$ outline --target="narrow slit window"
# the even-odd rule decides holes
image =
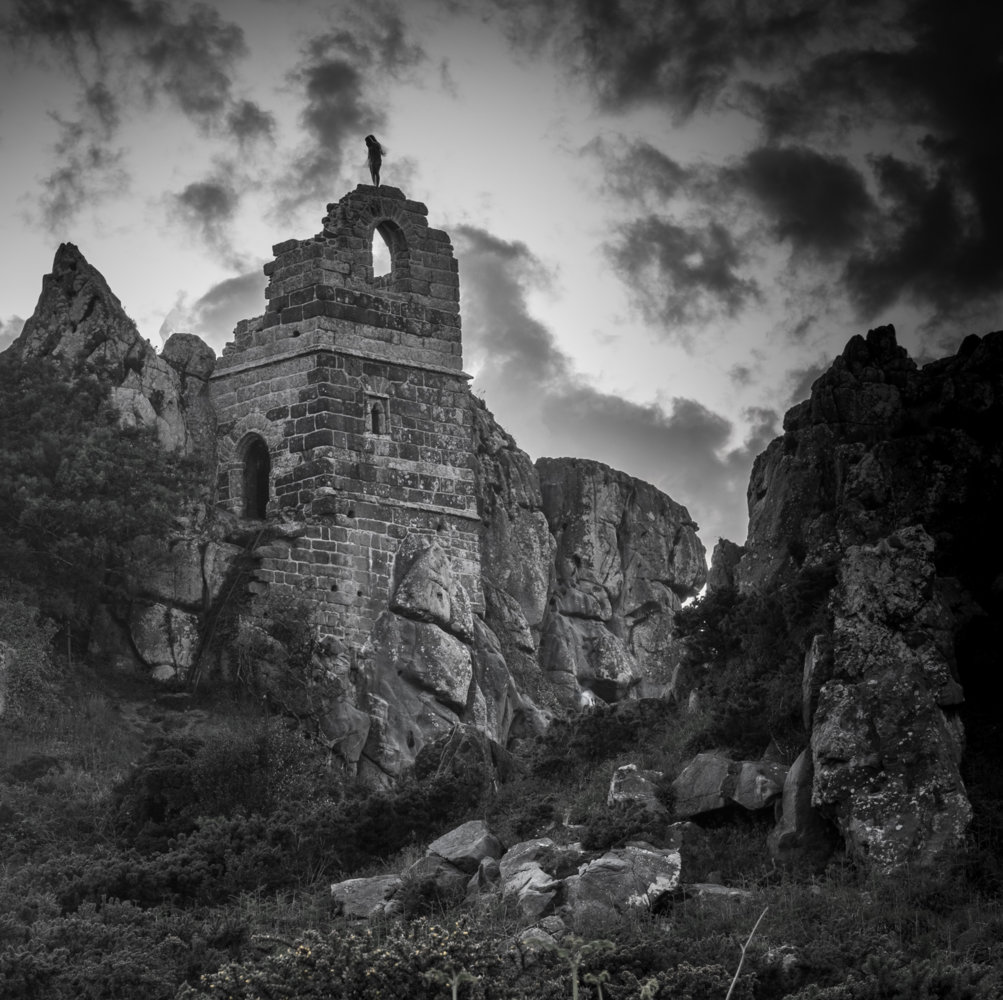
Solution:
[[[381,403],[377,401],[372,405],[370,413],[370,432],[376,435],[381,435],[386,433],[384,408]]]

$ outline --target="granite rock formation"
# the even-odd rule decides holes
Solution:
[[[989,651],[998,643],[1003,602],[1003,529],[998,518],[1003,491],[1003,332],[966,338],[956,355],[919,367],[898,344],[891,326],[852,338],[843,353],[813,385],[810,398],[787,412],[783,433],[756,459],[749,487],[750,527],[744,549],[719,549],[711,578],[744,591],[782,591],[813,572],[824,570],[837,582],[827,602],[830,624],[809,639],[803,687],[805,723],[811,726],[811,759],[792,769],[781,821],[771,841],[777,856],[797,857],[803,846],[816,858],[825,839],[807,812],[804,782],[811,773],[811,809],[838,826],[848,849],[887,869],[912,860],[934,866],[964,830],[970,811],[959,768],[964,728],[970,745],[988,732]]]
[[[672,618],[686,597],[695,596],[707,578],[704,550],[687,510],[651,486],[597,462],[576,459],[540,459],[538,464],[544,512],[556,543],[554,579],[543,624],[540,659],[542,668],[571,704],[582,701],[579,691],[607,702],[622,700],[638,689],[648,695],[668,693],[677,664],[672,637]]]

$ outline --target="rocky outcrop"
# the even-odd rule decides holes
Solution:
[[[934,867],[957,845],[972,815],[959,770],[964,737],[957,711],[963,693],[953,674],[951,618],[934,585],[933,541],[920,527],[904,529],[873,546],[853,546],[847,552],[833,599],[834,628],[831,675],[821,687],[813,721],[811,744],[814,769],[813,802],[836,821],[849,850],[886,872],[911,861]]]
[[[921,524],[936,543],[936,560],[941,574],[959,576],[976,597],[987,595],[999,573],[999,561],[985,558],[987,552],[1003,553],[1003,533],[995,513],[1003,492],[1003,441],[997,431],[1003,420],[1003,332],[966,338],[957,354],[919,368],[897,342],[894,329],[887,325],[851,339],[844,351],[812,386],[811,397],[786,413],[783,433],[755,461],[748,491],[750,522],[746,549],[735,572],[740,588],[772,588],[790,580],[799,568],[839,557],[850,545],[870,543],[908,525]]]
[[[73,375],[90,366],[102,370],[111,383],[111,396],[124,426],[154,427],[163,447],[191,452],[201,447],[207,459],[212,456],[213,420],[208,403],[207,384],[216,358],[211,349],[193,335],[174,335],[160,356],[140,334],[99,271],[89,264],[76,246],[66,242],[56,251],[52,272],[44,277],[40,299],[12,349],[23,358],[48,357],[57,360]]]
[[[1003,528],[998,517],[1003,491],[1003,333],[966,337],[956,355],[919,367],[898,344],[891,326],[855,338],[812,387],[811,398],[787,412],[783,432],[755,462],[749,488],[750,532],[737,564],[723,551],[714,583],[790,595],[825,578],[829,597],[808,635],[802,691],[804,722],[811,727],[811,761],[801,758],[785,789],[783,817],[770,842],[777,858],[824,854],[827,820],[837,824],[848,850],[887,870],[909,860],[935,865],[963,831],[970,812],[959,770],[964,718],[970,744],[991,731],[987,650],[998,646],[1003,610]],[[980,753],[998,753],[984,741]]]
[[[687,510],[653,487],[596,462],[573,459],[540,459],[538,463],[544,512],[556,543],[555,582],[547,604],[540,655],[541,666],[570,704],[581,704],[592,696],[611,703],[637,694],[642,681],[660,683],[666,691],[679,657],[672,635],[672,621],[684,598],[695,595],[707,578],[704,551]]]

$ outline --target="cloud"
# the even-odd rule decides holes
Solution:
[[[666,327],[666,334],[686,343],[687,332],[675,328],[709,320],[720,315],[735,317],[748,302],[758,300],[761,294],[756,281],[739,273],[748,256],[729,228],[714,220],[703,226],[682,226],[655,214],[620,225],[618,237],[607,245],[606,251],[613,267],[639,294],[639,306],[650,322]]]
[[[218,163],[213,173],[201,180],[190,183],[181,191],[168,196],[169,212],[203,240],[211,248],[231,262],[240,259],[234,254],[229,236],[229,226],[238,208],[241,197],[233,163]]]
[[[776,239],[788,243],[796,254],[810,253],[829,258],[857,244],[871,223],[874,206],[862,174],[843,157],[827,155],[803,146],[764,146],[751,151],[735,166],[727,168],[722,172],[721,184],[733,184],[737,191],[754,199],[767,219]]]
[[[744,541],[746,526],[745,490],[754,457],[774,435],[778,416],[770,410],[748,411],[751,431],[741,446],[728,447],[735,431],[733,423],[693,399],[677,398],[665,403],[638,404],[597,389],[577,372],[570,357],[561,350],[549,329],[530,314],[526,298],[531,290],[548,286],[550,275],[524,243],[504,241],[481,229],[464,225],[452,231],[461,258],[466,366],[476,371],[473,387],[522,446],[535,456],[575,455],[601,461],[655,485],[689,508],[691,514],[703,527],[703,538],[711,542],[720,535]]]
[[[825,0],[804,0],[765,4],[736,4],[721,0],[574,0],[513,3],[508,0],[494,0],[513,44],[538,54],[548,44],[556,57],[576,76],[588,82],[599,107],[606,112],[622,111],[641,104],[663,105],[678,121],[714,106],[728,90],[738,66],[774,67],[782,64],[827,23]]]
[[[142,0],[91,0],[85,4],[66,0],[19,0],[0,26],[0,34],[15,50],[27,52],[44,60],[52,55],[74,75],[79,89],[76,118],[53,113],[61,132],[55,147],[57,166],[43,179],[40,200],[43,217],[51,227],[69,219],[84,205],[91,206],[128,183],[121,150],[114,143],[125,115],[163,102],[176,108],[204,134],[228,134],[243,143],[272,133],[273,117],[249,100],[234,98],[233,82],[237,64],[247,53],[242,29],[205,4],[196,4],[181,15],[171,4]]]
[[[107,141],[107,133],[101,125],[88,118],[86,107],[80,120],[67,120],[55,115],[51,116],[59,127],[60,137],[56,145],[58,166],[42,179],[39,203],[43,223],[50,231],[61,233],[84,206],[93,207],[109,197],[120,194],[129,186],[129,177],[123,166],[123,151],[111,147]]]
[[[230,133],[243,145],[262,139],[273,141],[275,124],[275,117],[252,101],[244,99],[235,103],[227,113],[226,126]]]
[[[349,145],[364,172],[365,150],[361,139],[368,133],[380,133],[386,121],[386,114],[377,104],[383,79],[388,76],[401,79],[426,58],[422,48],[408,42],[405,24],[392,6],[376,2],[365,13],[348,18],[348,26],[313,38],[305,48],[299,66],[288,75],[291,82],[300,88],[305,102],[299,119],[308,137],[307,145],[298,152],[283,187],[289,192],[280,202],[280,212],[286,212],[306,202],[325,200],[343,171]]]
[[[0,317],[0,351],[5,350],[20,334],[25,322],[20,316],[12,315],[4,319]]]
[[[767,87],[753,88],[757,111],[770,135],[831,142],[840,132],[867,125],[875,151],[869,163],[881,216],[848,255],[843,283],[864,319],[904,298],[945,313],[970,305],[973,295],[997,303],[1003,271],[1003,197],[998,180],[1003,159],[1003,135],[997,125],[1003,116],[1003,92],[999,84],[999,39],[1003,26],[1003,11],[967,0],[952,4],[909,2],[883,8],[871,15],[870,28],[824,52],[801,69]]]
[[[233,329],[240,320],[259,316],[263,311],[266,280],[259,266],[253,270],[224,280],[214,285],[190,306],[185,295],[180,293],[177,301],[162,323],[159,332],[163,342],[174,332],[192,332],[198,334],[219,353],[225,343],[232,339]]]
[[[685,167],[648,142],[627,140],[621,136],[614,139],[596,138],[585,146],[581,152],[598,156],[604,170],[606,190],[620,197],[642,203],[651,194],[664,201],[683,191],[693,178],[693,170]]]
[[[223,120],[233,107],[231,92],[234,63],[247,53],[242,30],[238,25],[223,20],[215,9],[201,5],[193,7],[184,21],[171,21],[165,7],[150,5],[143,9],[151,14],[144,28],[137,54],[147,69],[146,87],[152,98],[159,91],[168,96],[185,115],[206,132]]]

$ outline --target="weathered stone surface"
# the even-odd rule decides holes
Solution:
[[[204,381],[208,380],[212,373],[216,362],[216,356],[212,349],[199,337],[190,333],[175,332],[168,338],[160,355],[162,359],[183,376],[189,376]]]
[[[507,743],[516,712],[526,704],[526,696],[520,692],[496,635],[478,618],[474,618],[474,642],[472,648],[472,663],[474,684],[482,700],[482,717],[474,719],[479,728],[492,740],[503,745]],[[532,666],[536,670],[535,658]]]
[[[228,596],[223,590],[243,552],[242,548],[234,544],[208,539],[202,557],[202,569],[204,593],[207,601],[210,605],[220,598]]]
[[[370,716],[344,699],[334,703],[320,713],[318,721],[319,732],[331,750],[347,764],[353,766],[357,765],[367,740],[371,726]]]
[[[832,855],[839,839],[835,828],[812,804],[814,771],[811,750],[807,749],[800,754],[791,767],[784,782],[782,801],[778,822],[768,837],[768,848],[775,862],[788,867],[821,870]]]
[[[478,511],[482,521],[481,548],[482,572],[486,585],[503,591],[517,604],[527,628],[540,630],[549,592],[556,545],[543,511],[538,474],[530,458],[498,424],[482,403],[473,408],[473,422]],[[497,633],[495,622],[488,622]]]
[[[376,877],[351,879],[331,885],[331,897],[336,910],[341,915],[350,919],[368,919],[385,914],[394,894],[401,886],[401,878],[397,875],[385,875]]]
[[[514,900],[523,916],[536,920],[552,910],[562,885],[560,879],[554,878],[544,870],[539,860],[554,851],[556,844],[549,838],[540,838],[512,845],[499,862],[500,885],[503,899]]]
[[[206,389],[205,377],[195,377],[196,386],[187,391],[181,375],[144,340],[101,274],[88,263],[77,247],[66,242],[56,251],[52,272],[44,277],[40,299],[12,349],[24,358],[45,356],[60,360],[70,374],[80,372],[87,363],[104,369],[111,384],[111,399],[120,412],[123,426],[155,428],[164,448],[192,451],[198,446],[209,447],[204,423],[212,419],[204,410],[186,405]],[[202,359],[195,367],[204,372],[213,351],[196,337],[181,353]]]
[[[735,571],[745,551],[744,547],[722,537],[716,544],[712,553],[710,569],[707,576],[707,586],[709,590],[732,588],[736,586]]]
[[[474,640],[473,619],[469,597],[454,572],[449,556],[438,542],[425,536],[412,534],[403,541],[395,557],[394,574],[395,585],[390,600],[390,610],[417,621],[434,623],[468,643]]]
[[[130,619],[129,628],[134,646],[157,680],[167,680],[178,674],[185,676],[193,663],[198,643],[199,623],[196,615],[162,604],[136,603],[133,608]]]
[[[763,761],[755,762],[738,762],[717,753],[700,753],[682,770],[672,784],[675,814],[684,818],[716,810],[733,803],[751,811],[765,808],[781,795],[787,769],[781,764]]]
[[[426,692],[443,705],[456,713],[463,712],[473,674],[470,647],[435,624],[413,620],[391,613],[382,615],[370,638],[370,648],[367,652],[373,662],[374,676],[390,683],[399,678],[411,684],[415,689]]]
[[[623,912],[629,909],[654,907],[679,887],[681,866],[679,850],[656,848],[645,842],[638,841],[608,852],[588,863],[578,874],[565,879],[568,908],[578,916],[588,913]]]
[[[480,727],[474,724],[456,724],[444,735],[425,745],[415,758],[415,775],[419,780],[430,777],[448,778],[471,787],[494,788],[515,775],[521,766],[508,750],[489,738]]]
[[[704,553],[687,510],[651,486],[595,462],[571,459],[542,459],[537,462],[545,514],[557,544],[554,585],[549,599],[540,654],[541,665],[572,704],[582,703],[578,688],[609,702],[629,696],[642,677],[668,679],[679,653],[671,636],[672,619],[685,597],[695,595],[707,577]]]
[[[442,898],[457,900],[466,895],[470,874],[437,854],[429,853],[408,867],[401,875],[402,885],[415,884],[419,886],[426,884],[433,884],[436,891]]]
[[[661,771],[639,769],[636,764],[628,764],[617,768],[612,777],[607,797],[607,805],[640,806],[653,817],[657,819],[667,819],[668,811],[658,797],[658,784],[665,777]]]
[[[971,810],[959,771],[964,738],[956,715],[944,713],[960,701],[960,689],[952,674],[950,619],[934,585],[933,541],[921,527],[904,529],[872,546],[853,546],[847,551],[833,599],[834,630],[832,678],[821,687],[811,742],[815,773],[813,801],[835,820],[850,850],[884,871],[915,861],[932,867],[959,841],[971,817]]]
[[[474,873],[485,858],[499,859],[503,853],[502,843],[491,833],[484,820],[472,820],[454,829],[431,843],[426,851],[446,860],[468,875]]]
[[[960,745],[959,711],[966,719],[969,741],[991,756],[994,697],[990,649],[999,648],[1003,590],[994,587],[998,552],[1003,551],[1003,437],[1003,332],[965,338],[956,354],[918,368],[898,344],[891,326],[851,339],[841,357],[813,384],[811,398],[787,412],[783,433],[756,461],[749,486],[750,532],[735,577],[741,591],[824,585],[830,590],[840,570],[848,582],[861,558],[850,551],[899,545],[904,530],[920,524],[933,543],[929,557],[939,576],[908,571],[897,557],[867,560],[867,571],[882,574],[875,606],[879,627],[863,613],[838,611],[836,637],[824,629],[805,659],[803,717],[814,726],[813,746],[826,746],[839,773],[847,775],[851,758],[859,761],[861,775],[883,755],[873,747],[892,740],[900,722],[890,719],[881,700],[934,703],[944,720],[922,708],[912,734],[927,730],[934,746]],[[939,813],[920,797],[914,820],[881,835],[886,862],[899,851],[927,855],[926,845],[950,840],[965,814],[951,777],[944,773],[935,782],[947,796]],[[897,796],[924,771],[941,769],[927,760],[904,769],[914,776],[903,779],[896,764],[887,778],[855,782],[856,793],[831,791],[842,804],[829,811],[863,810],[867,828],[884,829],[878,814],[895,818]],[[860,854],[862,846],[845,817],[842,828],[850,850]],[[827,778],[816,765],[816,801]],[[905,675],[915,675],[918,687],[907,693]],[[814,704],[825,691],[825,718]],[[851,677],[841,663],[853,663]],[[896,673],[900,658],[908,666]]]

